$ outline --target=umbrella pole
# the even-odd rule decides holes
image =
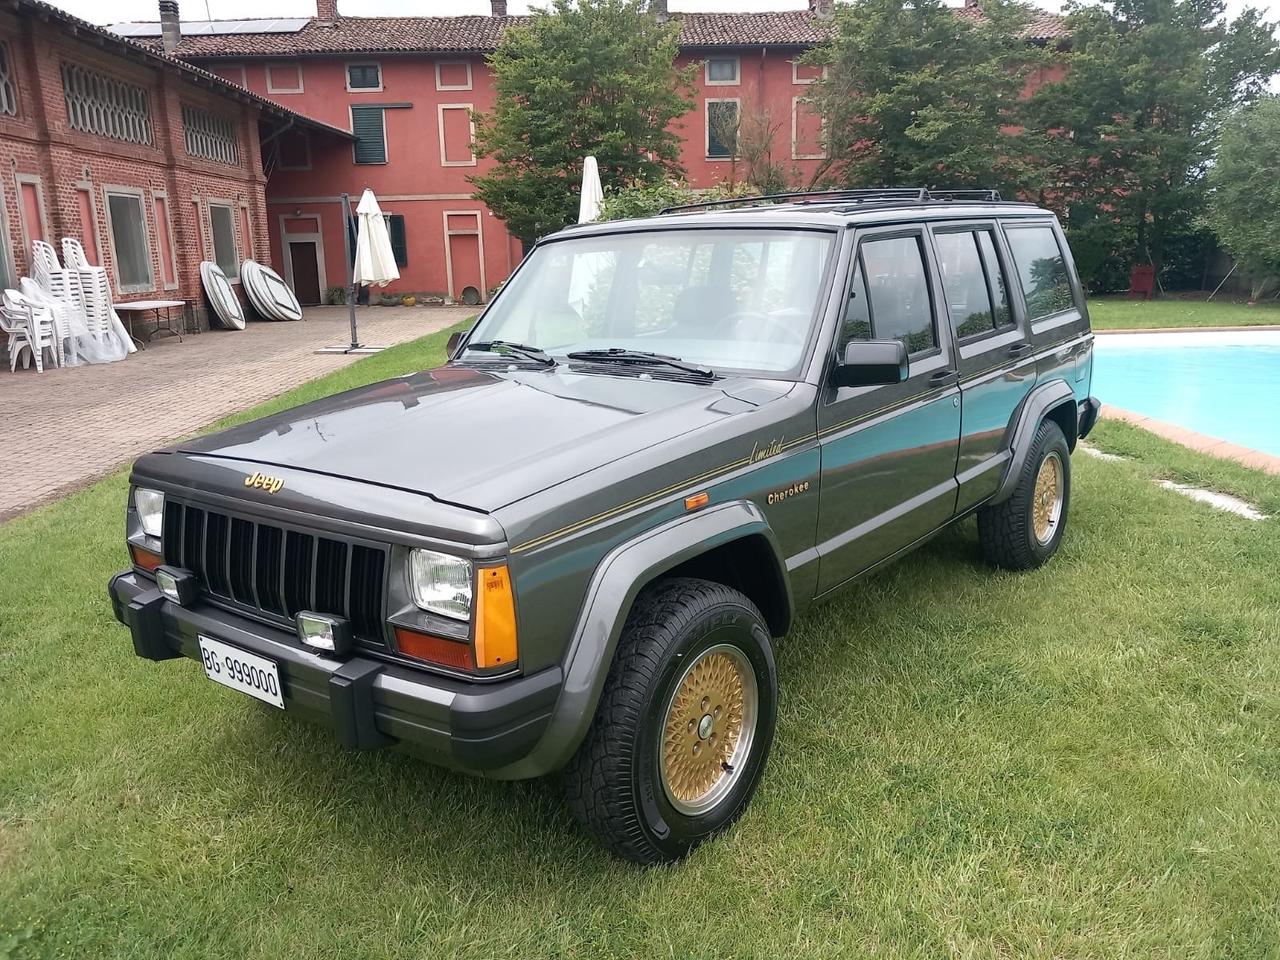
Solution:
[[[347,301],[349,308],[351,342],[349,349],[353,351],[360,348],[357,332],[356,305],[356,300],[354,276],[354,260],[351,245],[351,211],[349,195],[345,192],[341,194],[342,210],[344,221],[343,226],[344,246],[348,268]]]

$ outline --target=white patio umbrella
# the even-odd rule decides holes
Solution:
[[[385,219],[373,191],[365,187],[357,208],[356,248],[353,256],[350,247],[350,232],[343,230],[348,259],[353,263],[347,298],[350,318],[351,344],[344,352],[381,348],[362,348],[358,340],[355,291],[357,285],[384,286],[399,277]],[[341,199],[345,222],[350,222],[350,198],[344,192]]]
[[[598,217],[603,195],[597,161],[594,156],[588,156],[584,158],[583,173],[583,179],[580,196],[580,204],[578,222],[583,223],[594,221]]]
[[[366,187],[357,207],[357,240],[353,279],[355,283],[381,287],[400,277],[395,260],[385,219],[373,191]]]

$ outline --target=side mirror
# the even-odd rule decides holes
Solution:
[[[908,353],[905,343],[900,340],[870,340],[866,341],[852,341],[846,347],[843,356],[833,371],[832,382],[836,387],[849,387],[883,385],[900,383],[908,379],[909,365]]]
[[[446,358],[451,359],[453,358],[461,341],[463,336],[463,332],[454,332],[448,339],[446,345]]]

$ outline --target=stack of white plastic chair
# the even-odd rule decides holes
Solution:
[[[76,271],[79,276],[82,303],[90,336],[99,342],[105,338],[118,341],[126,346],[127,352],[132,353],[136,348],[114,310],[110,290],[110,285],[105,268],[89,264],[81,243],[77,238],[65,237],[61,240],[64,261],[68,269]]]
[[[87,327],[87,319],[79,271],[74,269],[64,269],[59,262],[55,248],[46,242],[36,239],[32,244],[32,277],[37,285],[62,308],[54,312],[59,344],[59,365],[65,352],[71,354],[69,341],[74,337],[83,335]]]
[[[46,304],[35,301],[20,291],[7,289],[0,298],[0,330],[6,333],[11,373],[15,370],[19,356],[25,351],[27,355],[22,357],[24,370],[34,361],[37,372],[43,372],[43,356],[47,350],[56,364],[59,360],[60,354],[53,310]]]

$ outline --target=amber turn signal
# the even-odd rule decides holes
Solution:
[[[155,571],[163,562],[162,557],[158,554],[134,544],[130,544],[129,548],[133,562],[137,566],[148,571]]]
[[[442,666],[458,669],[471,670],[474,666],[470,645],[464,641],[456,641],[421,633],[397,626],[394,631],[399,651],[404,655]]]
[[[704,491],[685,498],[685,509],[688,511],[696,510],[706,505],[709,501],[709,493]]]
[[[513,665],[518,657],[518,650],[513,593],[509,571],[506,564],[492,567],[482,567],[477,570],[477,601],[475,643],[476,665],[481,669]]]

